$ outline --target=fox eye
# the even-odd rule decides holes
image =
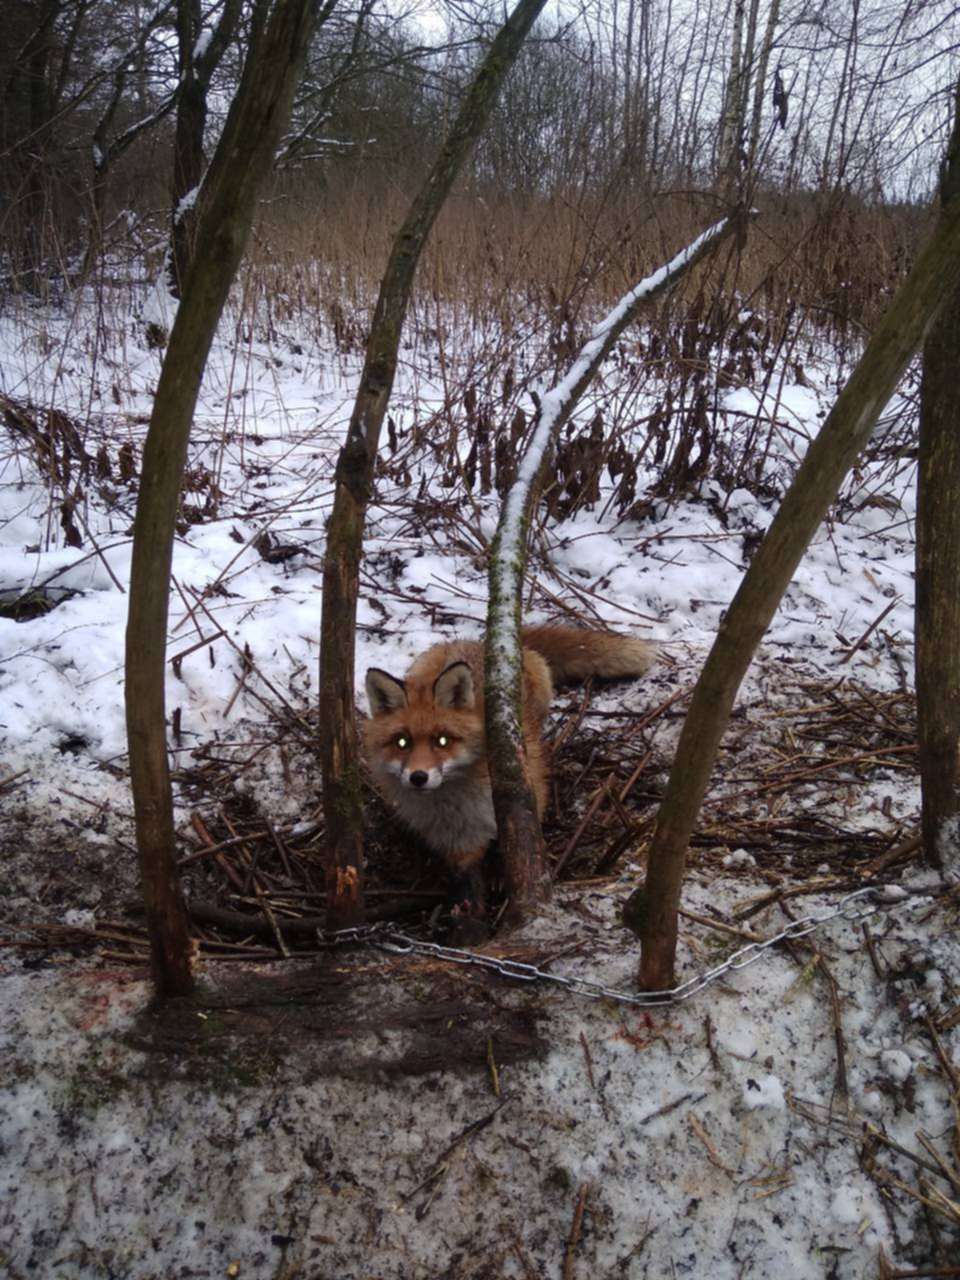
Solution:
[[[445,734],[439,734],[436,739],[436,743],[438,747],[443,748],[447,747],[449,743],[449,737]]]
[[[406,734],[399,734],[395,740],[396,746],[402,750],[406,750],[410,745],[410,740]]]

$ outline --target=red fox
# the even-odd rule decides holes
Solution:
[[[460,913],[483,913],[483,884],[479,865],[497,832],[485,751],[483,693],[483,645],[477,641],[454,641],[435,645],[415,659],[402,681],[375,667],[366,672],[366,688],[371,716],[365,727],[366,748],[375,783],[386,800],[432,851],[441,856],[452,874],[453,899]],[[639,676],[649,668],[655,651],[647,641],[600,631],[563,626],[542,626],[523,629],[523,740],[530,780],[541,817],[547,800],[548,762],[541,730],[557,681]]]

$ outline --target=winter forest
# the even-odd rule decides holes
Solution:
[[[618,1280],[853,1280],[960,1276],[960,8],[945,0],[364,0],[5,0],[0,58],[0,1274],[15,1280]]]

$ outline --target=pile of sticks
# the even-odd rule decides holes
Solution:
[[[846,678],[835,682],[798,680],[794,689],[779,688],[775,704],[761,697],[747,704],[726,744],[693,841],[698,857],[716,860],[733,850],[749,850],[760,876],[775,886],[801,875],[839,885],[872,873],[894,853],[898,861],[915,854],[920,844],[880,802],[875,821],[860,812],[869,782],[915,773],[915,708],[912,694],[897,692],[878,694]],[[289,717],[279,714],[276,736],[266,732],[256,742],[210,745],[177,778],[196,805],[182,839],[180,858],[199,953],[220,959],[267,960],[320,953],[325,907],[322,813],[285,827],[262,812],[241,783],[265,749],[289,743]],[[636,710],[611,700],[589,683],[573,692],[552,726],[553,792],[544,831],[553,878],[570,883],[609,879],[638,864],[649,841],[668,773],[674,732],[684,713],[689,687],[668,676],[652,701]],[[370,789],[366,879],[367,920],[396,920],[412,931],[434,932],[445,903],[444,873],[388,815]],[[114,961],[138,962],[148,957],[146,930],[132,921],[100,920],[88,929],[38,923],[15,944],[38,949],[95,946]]]

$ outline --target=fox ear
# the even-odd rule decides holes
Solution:
[[[365,686],[372,716],[382,715],[406,706],[407,702],[406,688],[403,682],[393,677],[384,671],[376,668],[367,670]]]
[[[469,666],[461,661],[448,666],[435,681],[433,688],[434,700],[438,706],[447,709],[468,710],[474,708],[475,700],[473,677]]]

